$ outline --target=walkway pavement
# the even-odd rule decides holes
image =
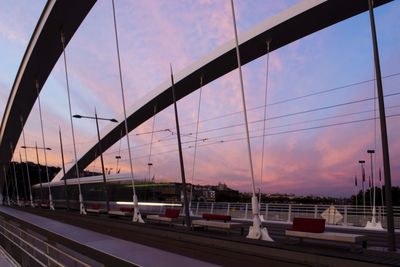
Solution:
[[[38,227],[43,228],[51,232],[107,254],[114,256],[136,265],[143,266],[158,266],[163,267],[176,266],[205,267],[218,266],[206,262],[180,255],[147,246],[113,237],[103,234],[64,223],[11,208],[3,206],[0,206],[0,211],[21,220],[26,221]]]

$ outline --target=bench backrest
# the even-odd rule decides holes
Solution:
[[[100,209],[101,205],[97,203],[93,203],[95,204],[91,204],[91,209]]]
[[[164,217],[172,218],[176,218],[179,217],[180,211],[180,209],[172,209],[168,208],[165,210],[165,214]]]
[[[231,216],[219,214],[213,214],[203,213],[202,216],[203,219],[210,220],[220,220],[226,222],[231,220]]]
[[[293,223],[292,230],[295,231],[307,232],[316,233],[320,233],[324,232],[325,228],[325,219],[304,218],[302,218],[296,217],[293,219]]]

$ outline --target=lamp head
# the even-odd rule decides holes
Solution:
[[[119,122],[115,119],[113,118],[109,120],[112,122],[118,123],[116,122]]]
[[[375,153],[375,150],[367,150],[367,153]]]
[[[74,118],[82,118],[82,116],[78,114],[73,115]]]
[[[359,163],[361,163],[361,164],[365,163],[365,160],[360,160]]]

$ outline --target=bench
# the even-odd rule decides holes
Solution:
[[[354,250],[354,244],[361,243],[363,248],[367,248],[367,243],[366,236],[362,235],[353,234],[345,233],[329,232],[325,232],[325,219],[301,218],[294,218],[293,222],[292,229],[287,229],[285,233],[286,237],[292,237],[299,238],[300,242],[304,239],[311,239],[327,241],[331,241],[347,243],[351,243],[351,249]]]
[[[122,207],[118,210],[111,210],[108,212],[109,216],[113,217],[124,216],[132,216],[133,210],[133,208],[126,207]]]
[[[203,227],[207,229],[210,228],[208,227],[213,228],[227,230],[229,235],[230,230],[233,229],[239,228],[241,230],[241,234],[243,234],[244,230],[243,226],[244,227],[243,223],[231,222],[231,216],[219,214],[213,214],[203,213],[202,216],[203,219],[199,220],[193,220],[192,223],[192,228],[197,227]]]
[[[97,204],[92,204],[91,203],[90,208],[86,208],[86,212],[90,214],[103,214],[107,213],[107,210],[105,209],[101,209],[101,205],[96,203]]]
[[[171,227],[173,222],[178,222],[183,221],[180,217],[179,219],[180,209],[172,209],[168,208],[165,210],[165,214],[163,216],[157,215],[148,215],[147,214],[146,219],[153,221],[156,221],[160,223],[163,222],[168,223]]]

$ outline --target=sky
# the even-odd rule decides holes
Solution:
[[[266,55],[243,66],[244,87],[248,112],[252,154],[257,189],[265,193],[287,193],[347,197],[355,192],[354,177],[358,177],[359,190],[361,173],[358,160],[366,160],[367,177],[370,173],[369,149],[376,149],[374,176],[378,176],[378,169],[382,164],[382,156],[379,120],[374,120],[374,70],[370,27],[368,12],[354,17],[317,32],[270,53],[269,58],[266,131],[263,139],[264,98],[267,72]],[[123,76],[127,107],[133,106],[142,97],[169,78],[169,63],[179,72],[234,38],[230,1],[204,0],[138,1],[116,0],[116,7]],[[197,184],[210,184],[225,183],[231,188],[246,192],[251,191],[251,182],[238,70],[234,71],[203,87],[200,108],[199,139],[196,156],[194,157],[194,137],[198,112],[199,90],[178,102],[186,177],[188,181]],[[73,114],[93,116],[95,107],[100,117],[117,118],[122,113],[117,60],[113,26],[111,0],[99,0],[84,21],[67,47],[68,66]],[[400,82],[400,1],[394,1],[374,10],[376,23],[386,109],[392,179],[392,184],[398,186],[400,182],[400,90],[397,86]],[[147,162],[153,162],[150,177],[155,176],[156,181],[180,181],[180,174],[176,135],[161,130],[175,128],[173,108],[169,107],[131,132],[130,137],[136,179],[149,178]],[[0,0],[0,116],[2,116],[21,60],[46,1],[12,0]],[[66,162],[74,161],[63,61],[61,57],[43,87],[41,96],[46,146],[53,148],[47,154],[49,165],[61,166],[58,127],[62,130]],[[244,32],[299,2],[295,0],[236,0],[235,4],[239,34]],[[96,139],[95,121],[74,120],[78,156],[85,152],[84,148],[93,144]],[[104,152],[106,168],[113,173],[117,170],[115,155],[121,155],[120,172],[129,172],[127,141],[123,139]],[[27,145],[42,144],[37,101],[25,125]],[[100,161],[97,159],[88,166],[87,170],[100,172]],[[19,161],[19,152],[25,162],[23,151],[16,149],[14,159]],[[35,154],[30,150],[27,160],[35,161]],[[150,154],[150,143],[154,120],[154,134]],[[107,128],[107,123],[101,123],[100,130]],[[40,153],[40,161],[44,165],[44,155]],[[265,145],[262,161],[263,141]],[[17,147],[22,145],[22,138]]]

